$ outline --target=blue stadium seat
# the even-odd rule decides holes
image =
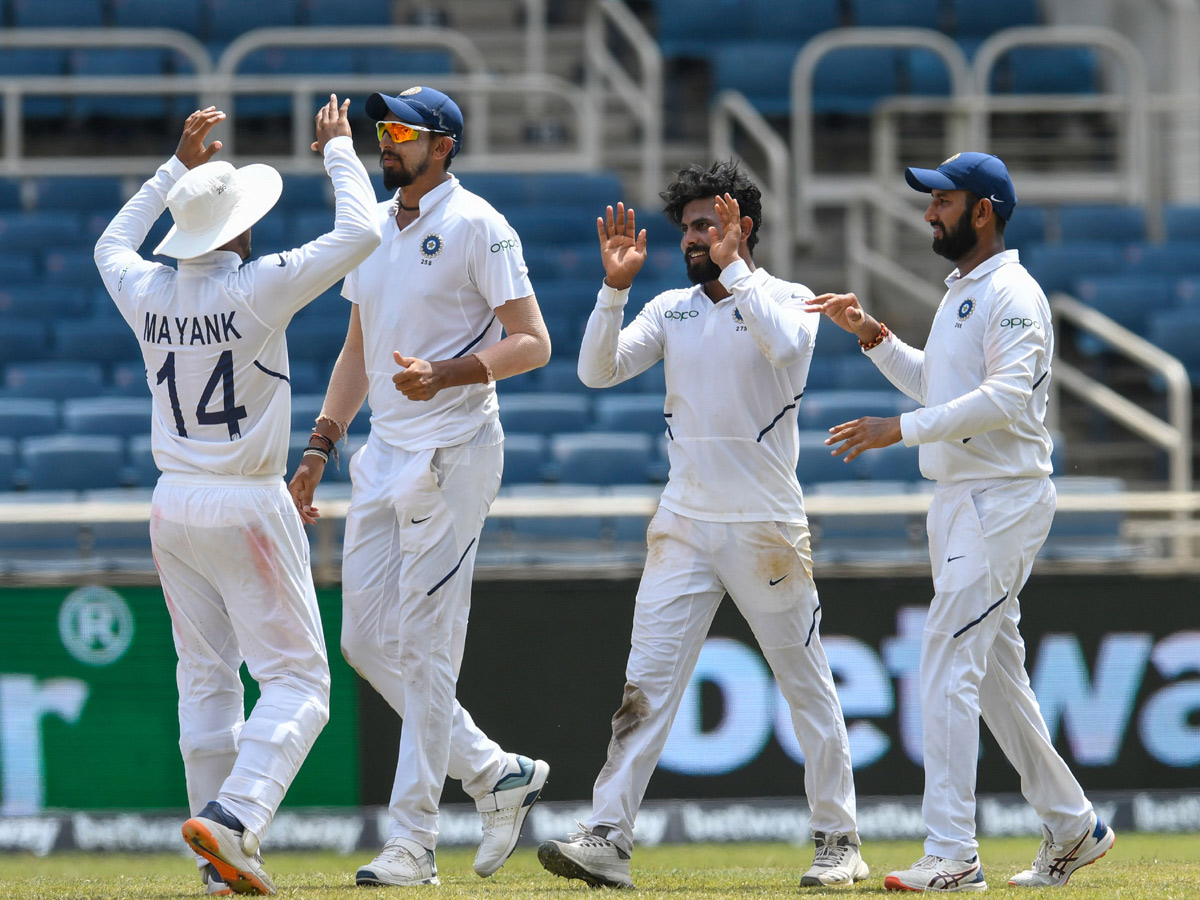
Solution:
[[[580,432],[589,429],[592,423],[589,398],[579,394],[538,392],[530,394],[510,394],[502,398],[500,405],[500,420],[505,432],[521,432],[547,435],[560,432]]]
[[[549,451],[555,479],[564,484],[637,484],[650,482],[649,467],[653,454],[653,444],[650,435],[638,432],[614,432],[562,433],[551,435]]]
[[[868,27],[915,27],[935,30],[939,28],[941,13],[939,0],[850,0],[849,5],[850,13],[853,24]]]
[[[1184,204],[1167,204],[1162,212],[1165,235],[1168,241],[1183,241],[1200,239],[1200,205]]]
[[[1012,218],[1006,225],[1004,236],[1006,248],[1016,248],[1022,251],[1028,246],[1046,241],[1047,232],[1047,213],[1044,207],[1019,204]]]
[[[822,348],[818,345],[806,391],[816,389],[817,394],[826,393],[830,390],[881,390],[890,388],[890,383],[873,363],[864,355],[860,353],[845,354],[826,359],[821,359]],[[813,382],[812,373],[815,369],[822,369],[832,373],[832,383],[825,385],[818,385]]]
[[[392,0],[307,0],[307,24],[315,26],[378,25],[392,25]]]
[[[1145,212],[1142,207],[1111,204],[1086,204],[1061,207],[1058,211],[1060,238],[1063,243],[1098,241],[1108,241],[1118,243],[1131,243],[1146,240],[1146,227]]]
[[[504,212],[505,217],[516,232],[523,246],[554,244],[579,245],[590,237],[594,245],[596,241],[596,229],[595,222],[598,211],[586,212],[570,206],[553,206],[549,207],[514,207]],[[595,259],[599,264],[599,250],[595,249]]]
[[[52,321],[62,317],[85,315],[90,307],[88,293],[78,286],[42,285],[0,287],[0,313],[6,317],[33,319]]]
[[[952,33],[957,37],[984,38],[1004,28],[1038,25],[1038,0],[1005,0],[999,3],[992,0],[953,0],[952,8],[953,22]]]
[[[185,32],[194,37],[201,38],[204,12],[205,0],[171,0],[167,2],[160,0],[111,0],[113,13],[113,24],[118,27],[127,28],[149,27],[156,28],[169,28]]]
[[[297,360],[289,360],[289,382],[293,397],[300,395],[322,393],[327,386],[328,380],[321,365],[312,360]]]
[[[898,415],[902,412],[915,408],[916,403],[891,387],[877,390],[853,390],[807,391],[798,407],[798,425],[801,430],[816,430],[827,431],[830,427],[865,416],[886,417]]]
[[[58,321],[53,325],[54,349],[55,358],[65,360],[92,361],[107,364],[123,362],[136,358],[140,355],[139,343],[132,330],[123,319],[115,317],[88,319],[66,319]]]
[[[593,217],[590,221],[594,229],[594,217],[602,215],[606,205],[614,205],[624,198],[620,178],[613,172],[555,172],[535,173],[479,172],[463,174],[463,186],[481,196],[505,215],[511,207],[561,206],[589,212]],[[594,245],[596,236],[593,229],[591,236]]]
[[[904,513],[824,514],[811,517],[813,532],[813,553],[817,562],[866,563],[918,563],[928,558],[927,551],[920,541],[915,539],[914,518]],[[814,496],[833,497],[852,502],[859,499],[869,505],[877,497],[909,493],[909,484],[903,481],[843,482],[814,484],[808,492]]]
[[[923,48],[907,48],[899,51],[898,57],[902,84],[906,93],[921,96],[948,96],[951,92],[951,82],[949,70],[946,62],[940,54]]]
[[[890,48],[864,47],[849,47],[834,50],[821,57],[813,74],[812,110],[816,113],[835,113],[847,115],[864,115],[869,113],[880,100],[898,93],[899,59],[897,51]]]
[[[63,429],[65,433],[79,435],[110,435],[126,438],[142,434],[149,434],[151,428],[152,400],[148,398],[107,396],[91,398],[69,398],[62,402]]]
[[[11,397],[37,397],[56,400],[80,396],[97,396],[103,392],[103,373],[99,364],[58,361],[9,362],[4,368],[4,393]]]
[[[544,245],[522,241],[522,251],[535,292],[544,281],[559,279],[573,279],[602,278],[602,271],[595,232],[593,231],[590,240],[569,244]]]
[[[791,109],[790,87],[791,71],[802,44],[795,40],[756,39],[724,42],[721,50],[710,58],[712,93],[729,90],[739,90],[759,113],[769,118],[782,118],[787,116]]]
[[[125,457],[125,440],[114,436],[61,434],[52,436],[26,438],[21,441],[21,453],[25,474],[25,484],[28,490],[81,490],[121,486]]]
[[[919,467],[917,447],[907,447],[902,442],[882,448],[869,449],[849,465],[861,462],[866,479],[872,481],[899,482],[913,482],[920,481],[922,477]]]
[[[745,0],[715,0],[705,8],[705,14],[698,16],[694,5],[686,0],[653,0],[657,40],[664,57],[668,59],[695,58],[708,59],[718,43],[752,36],[752,23],[745,7]]]
[[[149,397],[150,393],[146,378],[145,365],[143,359],[139,358],[112,365],[110,377],[104,392],[109,395],[120,396]]]
[[[23,285],[37,281],[39,277],[38,266],[33,255],[13,253],[0,252],[0,284],[7,285]]]
[[[161,48],[97,48],[77,49],[71,53],[69,64],[71,74],[83,79],[123,76],[139,76],[149,91],[153,90],[156,80],[168,71],[171,53]],[[82,118],[103,117],[114,119],[161,119],[166,116],[173,100],[169,95],[149,93],[142,94],[115,94],[111,95],[81,94],[72,98],[71,107],[73,114]]]
[[[1092,48],[1085,46],[1019,46],[1011,49],[1000,58],[993,72],[992,90],[999,93],[1024,94],[1078,94],[1095,92],[1099,73],[1099,63]]]
[[[21,182],[18,178],[0,177],[0,210],[8,210],[20,208],[22,204],[22,189]]]
[[[99,27],[104,24],[104,0],[56,0],[52,4],[41,0],[10,0],[13,26],[19,28],[30,28],[43,27],[60,28],[68,25],[74,28],[90,28]]]
[[[825,430],[801,430],[798,439],[798,459],[796,471],[799,482],[805,490],[810,485],[820,482],[851,481],[865,479],[865,470],[859,458],[846,464],[843,457],[833,457],[832,448],[824,443],[829,435]]]
[[[73,249],[50,250],[43,255],[44,280],[47,285],[97,287],[103,284],[95,264],[92,249]]]
[[[1189,369],[1194,385],[1200,372],[1200,344],[1194,339],[1200,324],[1200,308],[1185,307],[1152,312],[1148,317],[1146,338],[1154,344],[1179,359]]]
[[[806,0],[802,3],[781,3],[776,0],[743,0],[748,34],[780,40],[803,42],[820,33],[838,27],[842,24],[842,6],[840,0]]]
[[[83,228],[81,218],[76,213],[0,210],[0,245],[8,252],[27,250],[41,251],[48,247],[64,247],[79,244],[82,239]]]
[[[241,76],[279,76],[295,74],[353,74],[356,70],[358,51],[344,47],[291,47],[269,46],[251,52],[239,61],[236,72]],[[244,93],[234,97],[234,109],[238,115],[256,117],[286,117],[292,114],[292,95],[286,92]]]
[[[596,428],[606,431],[638,431],[653,435],[661,435],[667,431],[671,419],[664,417],[665,397],[651,394],[631,393],[603,393],[594,400]]]
[[[329,221],[324,230],[329,231],[333,226],[333,204],[332,183],[327,175],[287,173],[283,177],[283,188],[276,209],[292,212],[322,210]],[[261,222],[254,226],[256,233]]]
[[[447,50],[433,49],[368,46],[359,49],[357,53],[358,70],[363,74],[382,74],[392,76],[406,75],[433,76],[454,74],[456,68],[454,55]]]
[[[132,436],[128,442],[128,452],[129,464],[126,470],[134,487],[153,487],[157,482],[160,472],[154,461],[151,448],[152,437],[148,434]]]
[[[602,282],[602,278],[587,278],[555,280],[534,284],[534,292],[543,315],[562,315],[574,318],[581,318],[585,321],[595,304],[596,298]]]
[[[315,421],[323,406],[324,398],[324,392],[298,393],[293,386],[293,392],[291,398],[291,431],[295,433],[304,432],[309,435],[315,426]]]
[[[67,51],[56,48],[34,48],[6,47],[0,55],[0,77],[15,75],[48,75],[53,76],[67,74]],[[25,97],[23,101],[24,118],[37,121],[64,117],[67,113],[67,103],[64,96],[39,94]],[[40,6],[49,9],[53,8],[50,4],[39,2]]]
[[[208,0],[208,18],[207,41],[214,43],[226,43],[252,29],[268,27],[291,26],[299,24],[299,0],[277,0],[271,3],[248,3],[243,0]]]
[[[511,394],[518,394],[537,391],[539,386],[539,370],[535,369],[530,371],[507,377],[497,381],[496,386],[502,397]]]
[[[1112,275],[1100,278],[1085,278],[1077,282],[1078,299],[1139,335],[1146,336],[1148,318],[1156,311],[1173,309],[1176,305],[1176,281],[1172,277],[1136,275]],[[1093,356],[1102,351],[1106,345],[1082,331],[1076,337],[1077,347],[1087,355]]]
[[[1200,274],[1200,244],[1193,240],[1184,240],[1180,239],[1159,243],[1142,243],[1129,245],[1125,249],[1124,271],[1134,274],[1153,276],[1157,275],[1172,276]]]
[[[1122,268],[1124,261],[1119,247],[1107,242],[1070,243],[1068,244],[1040,244],[1031,246],[1022,254],[1024,265],[1049,297],[1055,291],[1073,292],[1075,283],[1079,278],[1116,273]]]
[[[47,323],[41,319],[17,319],[4,316],[3,324],[0,328],[0,360],[7,362],[44,359],[48,354],[49,344]]]
[[[541,483],[544,479],[544,471],[547,460],[546,437],[539,434],[506,433],[504,444],[504,464],[502,484],[507,485]]]
[[[57,434],[60,430],[59,404],[55,400],[42,398],[24,398],[0,396],[0,420],[12,423],[19,423],[18,431],[24,437],[43,436]]]
[[[321,364],[332,364],[344,346],[347,330],[347,317],[336,317],[310,316],[292,321],[286,331],[286,337],[290,359],[308,359]]]
[[[568,357],[564,351],[563,357],[553,358],[543,367],[536,371],[537,379],[537,390],[549,393],[576,393],[583,394],[588,390],[578,378],[577,369],[577,359]]]

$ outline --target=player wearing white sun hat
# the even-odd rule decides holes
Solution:
[[[329,667],[301,520],[282,481],[290,431],[290,392],[285,328],[292,316],[372,252],[380,240],[369,177],[353,150],[347,108],[332,97],[316,116],[316,142],[334,186],[336,206],[334,230],[298,248],[249,262],[251,227],[275,204],[281,193],[281,176],[267,165],[234,166],[210,159],[222,144],[203,140],[225,114],[211,107],[188,116],[177,151],[118,213],[96,244],[95,258],[106,288],[140,342],[153,401],[152,450],[161,475],[153,495],[150,535],[178,654],[180,741],[191,813],[182,830],[210,892],[275,893],[257,850],[288,787],[329,716]],[[136,250],[166,207],[176,223],[155,251],[180,259],[178,269],[141,258]],[[239,668],[244,663],[262,691],[245,721]]]

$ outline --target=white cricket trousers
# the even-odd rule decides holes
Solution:
[[[163,474],[153,493],[150,529],[152,547],[171,621],[178,662],[180,740],[191,812],[195,814],[215,798],[261,840],[300,767],[329,716],[330,672],[302,523],[284,483],[279,476],[248,477]],[[238,672],[243,661],[262,692],[248,719],[243,722],[243,688]]]
[[[660,507],[649,525],[647,561],[636,597],[631,647],[622,702],[613,719],[607,760],[594,785],[592,814],[585,827],[632,853],[634,822],[650,778],[660,756],[718,606],[727,591],[752,630],[790,708],[797,738],[805,758],[804,783],[812,830],[857,835],[853,775],[843,714],[819,635],[820,605],[814,582],[807,523],[711,522],[687,518]]]
[[[503,442],[498,423],[489,423],[468,444],[409,452],[388,444],[373,434],[351,462],[352,492],[344,539],[342,652],[347,660],[403,718],[396,774],[390,802],[391,837],[405,837],[434,850],[438,833],[438,807],[446,775],[462,781],[465,792],[478,800],[508,771],[508,755],[482,732],[454,697],[465,644],[474,561],[482,525],[498,490],[503,464]]]
[[[975,801],[980,715],[1021,778],[1021,792],[1054,835],[1064,837],[1080,833],[1089,825],[1090,801],[1053,745],[1024,667],[1025,647],[1018,627],[1020,616],[1019,593],[1027,581],[1037,553],[1048,535],[1056,504],[1055,490],[1049,478],[975,480],[936,486],[928,516],[929,543],[935,592],[923,632],[920,673],[925,784],[923,815],[928,834],[924,850],[929,854],[965,861],[976,854]]]

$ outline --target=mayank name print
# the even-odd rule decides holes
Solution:
[[[147,343],[183,345],[227,343],[232,337],[238,339],[242,337],[234,325],[235,310],[217,314],[201,316],[169,317],[147,312],[145,316],[143,338]]]

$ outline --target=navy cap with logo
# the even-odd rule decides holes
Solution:
[[[451,158],[461,150],[463,131],[463,117],[460,108],[447,94],[429,87],[417,86],[408,89],[393,97],[380,93],[373,93],[367,99],[364,107],[366,115],[375,120],[382,120],[390,113],[405,124],[421,126],[449,135],[454,139],[454,147],[450,154]]]
[[[1006,221],[1010,219],[1017,203],[1015,188],[1005,165],[998,157],[980,152],[962,152],[954,155],[934,169],[908,168],[905,172],[906,181],[914,189],[928,193],[934,190],[966,190],[980,197],[988,197],[998,215]]]

